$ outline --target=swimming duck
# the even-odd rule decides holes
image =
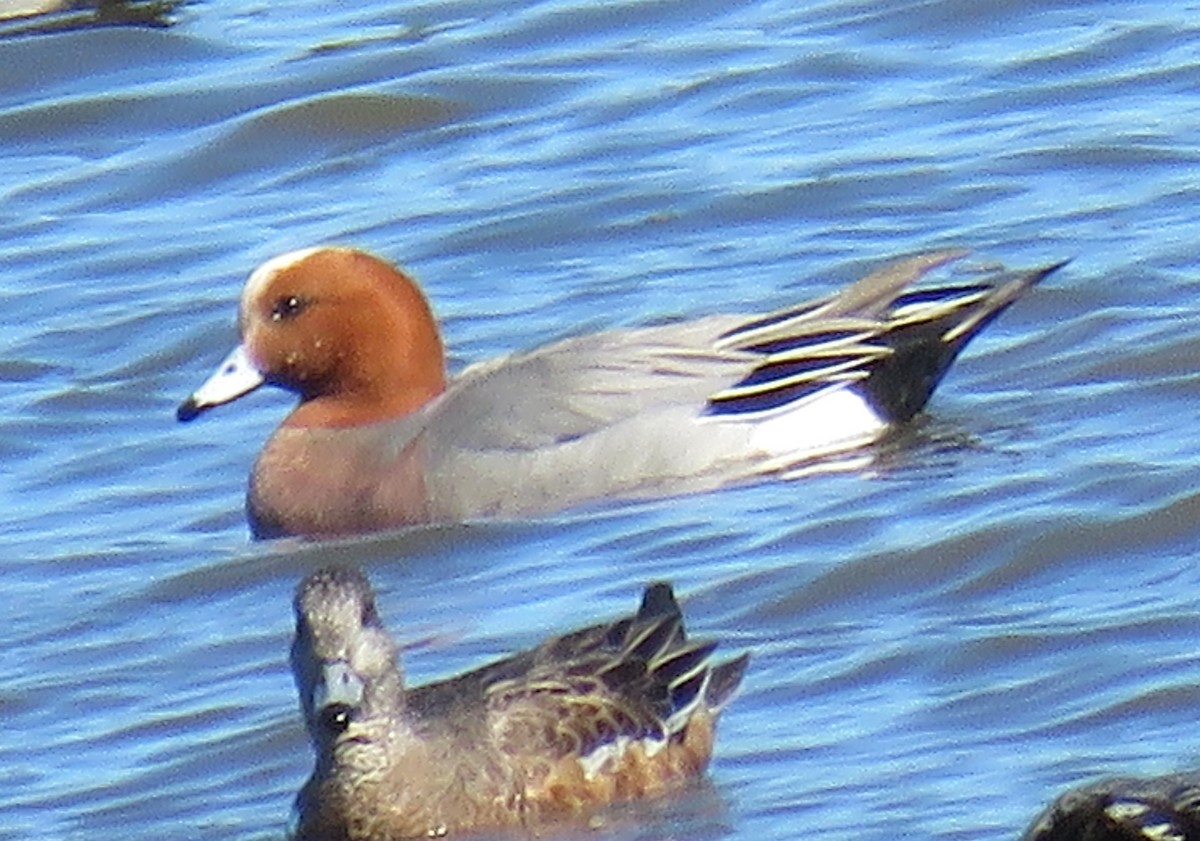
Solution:
[[[447,680],[408,688],[397,660],[397,646],[381,620],[369,580],[357,569],[331,566],[303,579],[295,596],[296,631],[290,659],[303,715],[316,756],[315,769],[296,799],[292,836],[303,841],[385,841],[578,819],[609,803],[666,793],[703,772],[711,756],[717,718],[742,680],[750,656],[712,663],[716,642],[689,640],[671,587],[663,582],[647,586],[636,615],[549,639],[532,649]]]
[[[1200,841],[1200,773],[1191,773],[1148,778],[1125,777],[1108,779],[1069,791],[1058,798],[1026,831],[1022,841]]]
[[[964,346],[1025,291],[1061,265],[996,275],[963,285],[909,290],[923,274],[964,254],[950,249],[907,257],[873,272],[839,293],[766,315],[714,315],[690,321],[583,335],[472,366],[448,378],[442,341],[428,301],[408,275],[378,257],[351,248],[315,247],[273,258],[252,273],[242,293],[239,318],[242,342],[203,385],[181,404],[176,415],[183,422],[268,383],[297,393],[300,403],[270,437],[252,469],[247,496],[247,515],[255,537],[350,535],[422,523],[547,513],[587,501],[707,490],[857,450],[918,413]]]

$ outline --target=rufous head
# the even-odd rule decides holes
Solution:
[[[208,408],[232,400],[266,382],[298,393],[302,402],[284,424],[291,426],[351,426],[393,418],[414,412],[445,390],[444,351],[430,306],[412,279],[393,266],[372,255],[351,248],[317,247],[291,252],[269,260],[252,273],[242,293],[239,316],[242,344],[206,383],[179,408],[178,417],[186,421]]]

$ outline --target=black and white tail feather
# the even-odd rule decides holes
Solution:
[[[965,255],[963,250],[944,250],[904,259],[869,274],[840,293],[798,307],[782,310],[727,331],[718,340],[718,348],[752,353],[763,357],[747,376],[709,397],[707,415],[753,417],[785,408],[793,409],[838,389],[850,387],[859,391],[886,423],[905,422],[922,409],[950,365],[968,342],[1028,289],[1065,264],[1061,262],[1038,269],[1000,274],[981,283],[904,291],[928,271]]]
[[[685,631],[682,613],[669,583],[657,582],[645,588],[639,609],[634,617],[614,623],[608,634],[608,643],[621,652],[607,665],[598,671],[598,676],[618,686],[629,678],[627,672],[632,665],[635,672],[645,672],[647,682],[662,688],[663,694],[657,704],[663,732],[652,735],[659,739],[669,738],[682,730],[702,702],[713,714],[718,714],[730,698],[743,677],[750,656],[744,655],[733,660],[714,664],[711,658],[719,644],[713,640],[689,640]]]
[[[702,709],[715,719],[731,698],[746,672],[749,654],[721,662],[713,662],[717,641],[688,639],[682,614],[669,583],[659,582],[647,586],[637,613],[602,628],[590,628],[562,637],[540,650],[546,668],[535,667],[536,677],[498,684],[488,692],[514,697],[540,694],[544,700],[553,699],[559,714],[559,725],[570,737],[555,741],[573,746],[586,777],[591,778],[622,757],[632,744],[639,743],[648,757],[684,738],[692,718]],[[587,722],[577,721],[572,714],[576,706],[587,711]],[[563,661],[561,653],[575,652]]]

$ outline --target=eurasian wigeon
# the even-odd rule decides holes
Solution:
[[[369,581],[355,568],[328,568],[311,574],[299,585],[295,599],[296,631],[291,660],[303,715],[316,756],[315,770],[296,798],[292,834],[303,841],[355,841],[438,837],[459,832],[577,820],[610,803],[666,793],[704,771],[711,757],[717,717],[743,678],[749,656],[712,664],[715,642],[688,640],[671,587],[662,583],[647,586],[637,615],[547,640],[537,647],[448,680],[407,689],[397,658],[397,646],[380,619]]]
[[[468,367],[448,380],[442,343],[430,306],[411,278],[382,259],[350,248],[315,247],[275,257],[251,273],[239,307],[242,343],[177,411],[182,422],[268,383],[296,392],[301,402],[267,441],[252,471],[246,502],[251,528],[257,537],[347,535],[428,522],[545,513],[590,500],[706,490],[861,448],[919,412],[962,347],[1027,289],[1061,265],[995,275],[967,284],[907,291],[923,274],[965,253],[947,250],[912,256],[875,271],[839,293],[767,315],[715,315],[691,321],[584,335]]]
[[[1022,837],[1023,841],[1200,841],[1200,773],[1190,773],[1144,778],[1111,778],[1071,790],[1061,796],[1035,820]]]

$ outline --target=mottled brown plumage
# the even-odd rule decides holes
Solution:
[[[1071,790],[1061,796],[1035,820],[1023,836],[1023,841],[1200,841],[1200,772],[1148,778],[1111,778]]]
[[[297,626],[291,661],[316,759],[314,772],[297,797],[294,837],[308,841],[410,838],[577,818],[606,803],[663,793],[704,770],[711,755],[716,717],[742,679],[749,655],[712,665],[715,642],[689,640],[669,584],[650,585],[636,615],[548,640],[537,647],[446,681],[405,689],[396,646],[379,617],[369,582],[357,569],[329,568],[310,575],[299,586],[295,603]]]

